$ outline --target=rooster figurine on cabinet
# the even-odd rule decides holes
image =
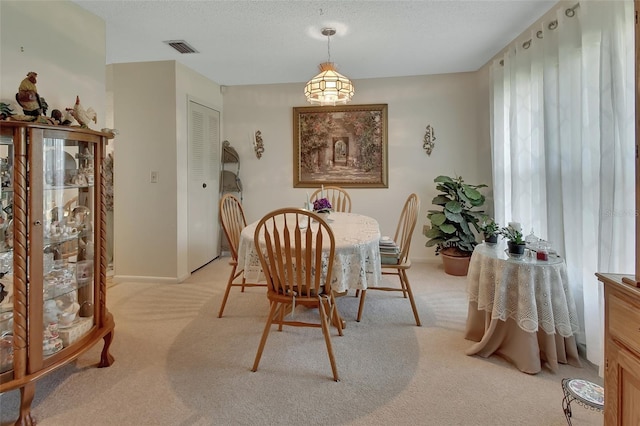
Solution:
[[[97,114],[90,106],[86,111],[80,103],[79,96],[77,96],[75,104],[73,108],[66,108],[77,122],[79,123],[82,128],[90,128],[88,127],[90,120],[97,124]]]

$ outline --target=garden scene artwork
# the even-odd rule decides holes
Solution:
[[[387,176],[387,104],[359,105],[328,107],[294,107],[294,187],[316,187],[327,184],[348,187],[388,187]]]

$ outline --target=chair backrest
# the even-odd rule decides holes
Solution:
[[[407,199],[402,210],[394,238],[394,240],[399,247],[400,251],[399,258],[399,263],[404,263],[408,259],[411,242],[414,229],[417,222],[417,218],[420,207],[420,201],[418,196],[413,192]]]
[[[235,260],[237,260],[238,254],[238,248],[242,229],[247,226],[245,215],[240,200],[232,194],[224,194],[220,201],[220,218],[225,235],[229,243],[232,257]]]
[[[255,230],[254,241],[266,280],[269,292],[300,298],[317,299],[318,295],[329,292],[335,251],[335,239],[332,231],[325,221],[312,212],[294,208],[283,208],[269,213],[260,220]]]
[[[334,186],[324,186],[324,188],[320,188],[314,191],[310,197],[310,201],[312,202],[321,197],[321,191],[325,195],[323,197],[328,199],[332,206],[334,211],[339,212],[351,212],[351,200],[349,195],[346,190],[340,187]]]

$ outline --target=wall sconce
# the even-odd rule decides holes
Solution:
[[[435,145],[435,142],[436,138],[434,134],[434,131],[431,125],[427,125],[425,134],[423,140],[423,149],[425,149],[426,153],[430,156]]]
[[[257,158],[260,159],[264,151],[264,146],[263,141],[261,135],[261,131],[257,130],[255,133],[255,136],[253,144],[256,155]]]

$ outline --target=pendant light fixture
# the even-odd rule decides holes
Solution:
[[[322,28],[322,35],[327,36],[328,44],[328,61],[321,64],[319,66],[321,72],[310,80],[306,85],[304,91],[306,98],[311,104],[324,105],[332,105],[345,104],[350,101],[354,93],[354,88],[352,82],[346,77],[337,72],[330,56],[330,37],[336,34],[336,30],[332,28]]]

